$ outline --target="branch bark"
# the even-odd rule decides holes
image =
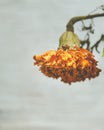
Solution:
[[[80,21],[94,18],[99,17],[104,17],[104,13],[102,13],[100,14],[88,15],[84,16],[80,16],[74,17],[71,19],[70,20],[66,26],[66,30],[69,31],[74,32],[74,27],[73,27],[75,23]]]

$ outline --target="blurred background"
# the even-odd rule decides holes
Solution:
[[[52,79],[44,76],[39,70],[40,69],[32,64],[34,63],[33,56],[36,54],[41,54],[48,50],[52,50],[57,49],[58,45],[58,40],[60,36],[66,29],[66,25],[71,17],[81,15],[85,15],[95,9],[99,6],[103,4],[103,0],[97,1],[99,0],[90,1],[92,0],[0,0],[0,130],[74,130],[82,130],[80,129],[89,130],[104,130],[104,58],[102,58],[101,54],[94,52],[95,58],[99,61],[98,65],[102,70],[99,77],[91,80],[87,80],[83,82],[73,83],[70,85],[64,83],[59,80]],[[92,43],[100,38],[101,33],[104,33],[104,18],[98,18],[94,20],[95,33],[92,37]],[[76,32],[79,36],[80,39],[83,36],[80,31],[80,26],[76,25]],[[104,43],[100,43],[99,49],[102,53],[102,48],[104,48]]]

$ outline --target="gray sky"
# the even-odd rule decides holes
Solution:
[[[103,4],[103,0],[97,1],[99,0],[90,1],[92,0],[1,0],[0,3],[0,68],[0,130],[21,130],[25,129],[30,130],[34,129],[39,130],[70,130],[74,128],[76,130],[84,129],[88,130],[100,130],[104,129],[104,64],[104,58],[101,57],[101,54],[94,53],[96,58],[99,62],[98,64],[102,71],[99,77],[91,80],[87,80],[83,82],[74,83],[71,85],[65,84],[58,80],[53,79],[45,77],[39,70],[39,68],[33,66],[33,55],[42,53],[48,50],[52,50],[57,49],[58,45],[58,40],[61,34],[65,31],[65,27],[70,18],[74,16],[87,14],[97,7]],[[99,18],[95,20],[95,35],[91,37],[93,43],[99,38],[101,33],[103,33],[104,22],[104,18]],[[76,32],[81,39],[83,35],[80,31],[79,33],[80,27],[76,25]],[[101,51],[104,47],[103,43],[101,43],[100,47]]]

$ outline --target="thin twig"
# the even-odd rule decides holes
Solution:
[[[100,52],[98,50],[99,43],[101,42],[104,37],[104,34],[102,34],[100,38],[90,49],[91,53],[95,47],[95,49],[99,54]]]
[[[90,42],[89,37],[88,39],[81,41],[81,47],[82,49],[85,44],[87,45],[86,49],[89,50],[90,50]]]

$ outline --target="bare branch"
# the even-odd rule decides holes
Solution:
[[[91,24],[90,22],[89,26],[86,26],[83,20],[81,21],[82,23],[82,31],[90,31],[88,32],[94,34],[93,24],[93,20],[91,18]]]
[[[104,34],[102,34],[100,38],[90,49],[91,53],[95,47],[95,49],[99,54],[100,52],[98,50],[99,43],[103,40],[101,39],[104,39]]]
[[[82,49],[85,44],[87,45],[86,49],[89,50],[90,48],[90,42],[89,37],[88,39],[81,41],[81,47]]]

